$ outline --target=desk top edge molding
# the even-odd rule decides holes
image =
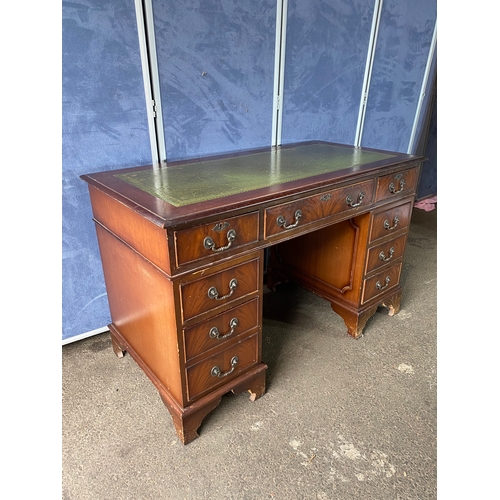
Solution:
[[[258,207],[268,203],[273,204],[285,201],[297,194],[303,195],[316,190],[327,189],[330,185],[341,186],[350,182],[353,178],[361,180],[365,177],[372,177],[380,171],[385,175],[403,168],[410,168],[424,161],[426,157],[366,148],[361,148],[322,141],[310,141],[282,146],[284,150],[300,146],[327,145],[345,147],[370,152],[392,154],[390,158],[369,163],[356,168],[351,167],[322,174],[218,198],[177,207],[117,178],[116,174],[153,169],[152,165],[125,168],[86,174],[79,177],[90,185],[110,195],[123,204],[137,212],[155,225],[165,228],[180,225],[191,224],[200,217],[219,217],[223,214],[237,214],[252,207]],[[275,154],[275,148],[257,148],[259,149],[241,151],[237,153],[210,156],[173,162],[164,168],[168,169],[180,165],[195,165],[203,161],[227,160],[236,157],[240,159],[258,153]]]

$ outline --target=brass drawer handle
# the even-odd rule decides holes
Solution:
[[[230,292],[226,295],[219,297],[219,293],[216,287],[213,286],[209,288],[208,292],[208,296],[210,299],[221,300],[225,299],[231,296],[237,287],[238,286],[238,282],[236,278],[234,278],[230,280],[229,285]]]
[[[346,198],[346,204],[352,208],[355,208],[361,205],[363,200],[365,196],[365,192],[361,191],[358,196],[358,201],[357,203],[353,203],[351,196],[352,195],[348,195]]]
[[[396,189],[396,188],[393,182],[391,182],[389,186],[389,190],[391,194],[397,194],[403,191],[404,189],[405,184],[405,180],[403,179],[401,179],[399,183],[400,184],[400,188],[397,192]]]
[[[212,238],[208,236],[205,238],[203,244],[206,249],[211,250],[215,252],[218,252],[226,250],[230,248],[232,244],[232,243],[236,238],[236,230],[232,229],[228,231],[227,235],[228,243],[226,246],[221,246],[223,247],[216,248],[215,244]]]
[[[224,377],[232,373],[234,370],[239,360],[237,356],[234,356],[231,360],[231,368],[229,371],[222,373],[219,367],[218,366],[214,366],[211,371],[211,376],[216,376],[220,378]]]
[[[302,217],[302,213],[300,209],[295,212],[295,223],[288,225],[287,225],[285,220],[283,216],[281,215],[277,217],[276,223],[279,227],[283,227],[285,229],[289,229],[293,228],[297,226],[301,217]]]
[[[397,215],[394,219],[394,225],[392,226],[390,226],[390,224],[388,220],[386,219],[384,222],[383,227],[388,230],[392,230],[396,228],[400,220],[398,216]]]
[[[238,326],[239,322],[237,318],[232,318],[229,324],[230,328],[230,332],[226,334],[221,336],[219,331],[217,327],[212,327],[210,330],[209,334],[210,338],[221,340],[230,336],[234,333],[236,327]]]
[[[389,253],[388,257],[386,257],[384,251],[381,251],[379,255],[379,259],[382,261],[387,262],[391,260],[393,256],[395,251],[394,247],[391,247],[389,251]]]
[[[385,279],[385,285],[382,286],[380,282],[381,281],[377,281],[375,287],[376,285],[376,289],[381,290],[385,289],[389,284],[390,280],[390,278],[388,275]]]

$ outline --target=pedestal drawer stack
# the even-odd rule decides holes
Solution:
[[[393,198],[399,200],[372,212],[370,220],[368,243],[361,300],[362,305],[379,296],[383,293],[388,292],[399,284],[402,263],[410,221],[414,195],[418,179],[418,168],[416,167],[378,178],[376,198],[377,202]],[[412,195],[408,199],[408,194]]]
[[[251,254],[241,263],[237,265],[217,267],[198,272],[187,280],[178,282],[181,307],[184,355],[184,366],[186,377],[187,401],[192,402],[217,387],[230,380],[260,361],[259,333],[260,329],[262,281],[262,263],[261,252]]]

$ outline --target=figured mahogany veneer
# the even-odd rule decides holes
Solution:
[[[388,236],[408,228],[411,216],[412,203],[411,201],[401,205],[394,206],[381,212],[374,213],[370,233],[370,243],[380,238]]]
[[[259,213],[255,212],[247,215],[240,216],[225,220],[223,222],[211,223],[179,231],[175,231],[174,236],[177,266],[208,257],[212,256],[213,251],[211,245],[213,244],[215,248],[223,248],[228,245],[233,249],[257,242],[259,237]],[[228,241],[233,237],[234,241]]]
[[[184,348],[186,361],[190,361],[198,356],[202,356],[211,349],[216,349],[223,344],[231,343],[240,336],[245,336],[252,330],[256,331],[260,323],[259,299],[258,297],[226,311],[203,322],[199,323],[192,327],[184,329]]]
[[[394,195],[412,192],[417,188],[420,172],[420,167],[415,167],[403,171],[379,177],[377,183],[376,201],[378,201],[394,197]]]
[[[182,319],[186,321],[204,313],[212,311],[240,298],[245,298],[260,291],[259,273],[260,261],[260,257],[253,260],[247,261],[237,266],[224,268],[223,270],[215,274],[180,284],[180,288]]]
[[[296,231],[301,233],[304,226],[324,220],[331,216],[345,212],[354,211],[361,205],[367,206],[373,202],[374,185],[373,179],[362,183],[356,183],[345,187],[323,192],[309,197],[301,198],[295,201],[284,204],[271,207],[265,210],[265,238],[288,231],[287,227],[296,223]],[[284,224],[277,224],[278,217],[283,217]],[[294,217],[298,209],[301,215],[298,220]],[[351,202],[347,203],[348,198]]]
[[[370,247],[367,252],[366,265],[365,274],[369,274],[371,271],[375,271],[381,267],[386,266],[388,262],[393,262],[403,257],[406,241],[406,232],[404,234],[398,237],[374,246]]]
[[[188,392],[190,400],[201,394],[205,393],[229,380],[235,378],[243,371],[256,364],[259,358],[259,343],[258,334],[256,334],[228,347],[222,352],[201,360],[197,363],[187,368]],[[212,374],[215,368],[217,375]]]
[[[291,279],[328,300],[334,311],[341,315],[351,336],[360,337],[367,322],[380,305],[389,309],[389,316],[399,312],[401,296],[400,276],[413,203],[423,157],[322,142],[313,142],[172,163],[162,169],[147,166],[90,174],[81,177],[88,183],[112,320],[109,326],[115,354],[120,357],[127,351],[153,382],[171,415],[180,440],[185,444],[196,438],[203,419],[219,404],[222,395],[230,391],[237,393],[248,390],[253,401],[265,393],[266,366],[262,359],[262,310],[264,271],[264,248],[271,248],[265,270],[268,288],[274,289],[278,282]]]

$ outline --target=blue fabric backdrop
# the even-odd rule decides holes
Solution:
[[[62,162],[63,340],[104,327],[111,321],[86,184],[79,178],[80,174],[151,163],[151,155],[134,0],[77,0],[63,3]],[[266,146],[271,144],[276,10],[276,0],[152,0],[153,5],[167,160]],[[353,144],[375,0],[289,0],[282,143],[317,139]],[[405,152],[408,146],[436,17],[436,0],[388,2],[384,4],[363,136],[362,145]]]
[[[87,185],[79,178],[81,174],[151,162],[151,150],[148,129],[134,4],[133,0],[79,0],[71,2],[63,2],[62,9],[62,126],[62,285],[63,339],[106,326],[110,321],[107,298],[89,200]]]
[[[374,0],[312,0],[305,2],[298,0],[290,0],[288,6],[285,73],[284,78],[284,102],[282,136],[282,144],[311,140],[323,140],[349,144],[354,144],[374,7]]]
[[[181,2],[177,0],[153,0],[153,9],[167,157],[167,161],[215,153],[270,146],[272,133],[272,113],[274,74],[274,53],[276,26],[276,0],[189,0]]]
[[[437,14],[436,0],[423,0],[415,1],[408,0],[404,1],[384,1],[375,55],[361,145],[365,146],[402,152],[407,152],[419,99]]]

